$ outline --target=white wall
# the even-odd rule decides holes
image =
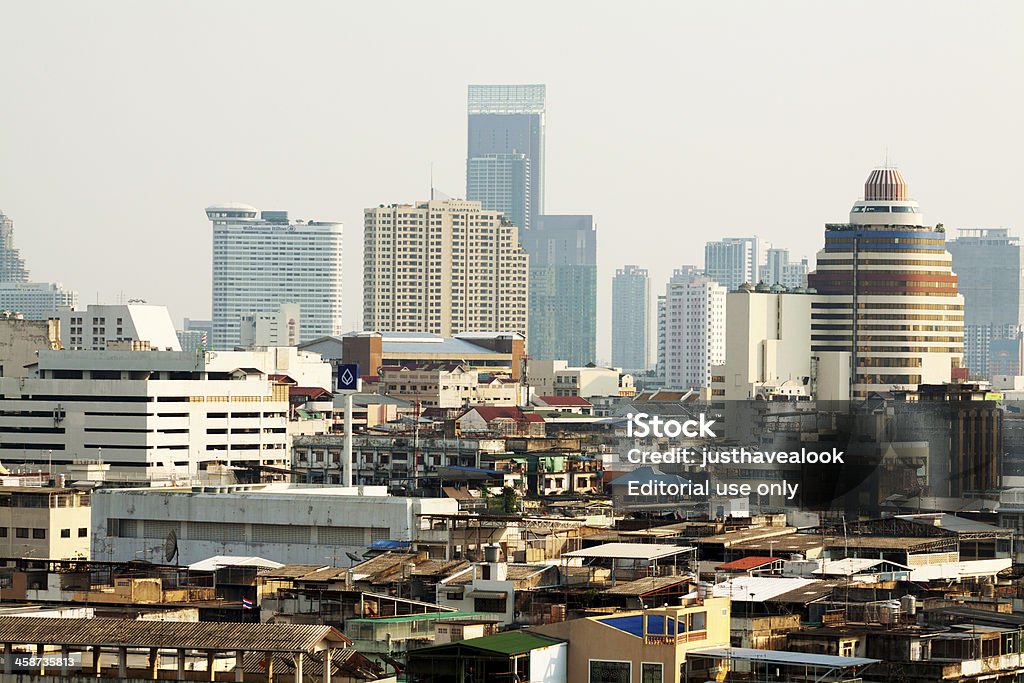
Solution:
[[[530,658],[529,683],[564,683],[567,678],[568,643],[558,643],[547,647],[532,650]]]

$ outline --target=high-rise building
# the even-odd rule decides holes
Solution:
[[[649,358],[649,329],[650,285],[648,271],[635,265],[627,265],[617,270],[612,281],[612,365],[633,372],[642,372],[648,368]]]
[[[960,229],[958,238],[947,242],[946,246],[952,257],[952,266],[959,279],[959,290],[965,301],[964,318],[965,331],[964,346],[964,362],[971,376],[985,378],[998,374],[1022,375],[1020,364],[1020,336],[1024,318],[1024,255],[1019,238],[1010,234],[1007,228]],[[994,363],[994,356],[999,356],[999,361]]]
[[[527,85],[469,85],[468,97],[467,198],[482,202],[484,209],[502,211],[514,221],[517,211],[524,211],[523,223],[515,223],[521,229],[531,228],[536,217],[544,212],[544,140],[545,86],[541,84]]]
[[[711,366],[723,364],[725,360],[726,288],[693,266],[685,266],[675,271],[665,289],[663,330],[659,330],[659,336],[664,336],[664,382],[667,387],[679,389],[697,389],[709,387],[711,382]]]
[[[896,168],[883,168],[872,171],[865,185],[864,199],[854,203],[847,223],[825,225],[825,248],[818,253],[816,272],[809,275],[809,285],[819,293],[812,309],[811,328],[812,352],[846,354],[849,358],[849,395],[863,398],[867,393],[949,382],[962,364],[964,298],[959,292],[943,228],[926,226],[916,201],[909,199],[906,181]]]
[[[528,340],[529,354],[534,358],[567,360],[570,365],[585,365],[596,360],[597,269],[596,260],[596,233],[591,215],[543,215],[537,217],[534,228],[519,233],[521,243],[529,256],[529,323]]]
[[[664,384],[666,360],[666,296],[662,294],[657,296],[656,301],[656,355],[655,376],[659,379],[661,384]]]
[[[26,320],[43,320],[53,316],[64,308],[74,307],[78,305],[78,291],[65,289],[60,283],[30,282],[0,282],[0,311],[21,313]]]
[[[301,327],[300,308],[297,304],[281,304],[277,311],[247,314],[242,316],[240,335],[240,346],[248,348],[288,346],[296,346],[300,343],[299,332]]]
[[[13,221],[0,210],[0,282],[27,282],[29,278],[28,271],[18,249],[14,246],[13,235]]]
[[[384,332],[425,332],[448,336],[473,331],[526,333],[528,321],[528,255],[520,245],[519,229],[498,212],[483,209],[480,202],[461,200],[434,200],[413,204],[396,204],[364,210],[364,326],[366,330]]]
[[[765,254],[765,263],[759,267],[758,284],[762,283],[768,285],[781,285],[790,289],[807,288],[807,276],[810,270],[808,259],[805,258],[798,262],[791,262],[789,250],[778,248],[768,248]]]
[[[205,210],[213,228],[213,347],[220,350],[229,349],[240,343],[241,316],[267,312],[277,312],[282,304],[299,304],[301,318],[300,339],[305,340],[342,333],[342,224],[335,222],[290,220],[285,211],[262,211],[243,204],[230,203],[211,206]]]
[[[727,238],[714,242],[707,242],[705,248],[705,263],[704,274],[730,291],[736,290],[744,283],[756,284],[762,259],[762,249],[764,245],[755,237]]]
[[[528,229],[532,226],[531,219],[532,215],[530,177],[530,159],[524,154],[490,154],[469,158],[467,162],[467,197],[472,200],[480,201],[485,209],[501,212],[522,230]]]
[[[210,349],[213,335],[213,325],[212,320],[199,320],[184,318],[182,328],[176,332],[182,349],[186,351],[191,351],[199,349],[204,350]]]
[[[19,251],[14,245],[13,220],[0,211],[0,311],[21,314],[25,319],[34,320],[47,319],[63,308],[76,306],[78,302],[78,292],[64,288],[60,283],[29,282],[29,272]]]

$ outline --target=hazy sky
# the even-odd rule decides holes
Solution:
[[[345,222],[345,323],[355,326],[361,314],[362,208],[427,198],[431,161],[437,187],[456,197],[465,191],[466,87],[469,83],[547,83],[547,213],[593,213],[599,229],[599,354],[607,354],[610,276],[626,262],[650,268],[655,293],[680,263],[702,264],[705,240],[752,233],[813,259],[825,222],[844,220],[871,167],[888,158],[901,167],[928,221],[954,226],[1022,226],[1024,71],[1024,2],[959,2],[445,2],[7,2],[0,5],[0,206],[15,221],[16,239],[35,279],[58,280],[79,290],[83,303],[135,297],[169,305],[175,320],[210,316],[211,234],[203,207],[219,201],[239,201],[305,218],[336,219]]]

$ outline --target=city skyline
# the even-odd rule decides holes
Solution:
[[[504,54],[488,48],[494,38],[465,32],[453,46],[435,49],[420,60],[382,59],[364,74],[343,68],[327,80],[323,70],[344,63],[327,35],[340,25],[373,24],[380,12],[318,6],[283,13],[257,4],[243,12],[204,7],[202,21],[155,7],[96,13],[70,5],[57,14],[28,6],[4,12],[10,26],[18,26],[2,49],[9,62],[33,63],[36,68],[0,76],[5,93],[4,130],[37,132],[9,139],[0,165],[1,206],[19,227],[19,246],[35,277],[76,288],[85,302],[138,298],[170,306],[175,319],[210,317],[208,224],[197,210],[221,200],[290,207],[296,218],[324,217],[346,223],[344,328],[360,327],[361,209],[394,199],[428,199],[432,164],[435,187],[456,197],[465,185],[466,87],[472,83],[543,83],[547,85],[546,212],[592,214],[600,225],[598,357],[609,358],[611,277],[628,260],[649,269],[653,283],[665,282],[679,262],[699,262],[703,241],[753,233],[801,259],[821,249],[820,224],[841,219],[850,188],[887,156],[914,179],[915,196],[946,228],[1021,226],[1023,210],[1014,199],[1022,141],[1012,117],[1021,93],[1010,73],[1024,61],[1024,48],[1011,36],[1023,9],[1009,2],[978,14],[955,4],[886,7],[886,20],[934,35],[958,35],[955,49],[945,41],[891,41],[870,9],[795,4],[767,7],[689,9],[662,3],[628,16],[593,14],[591,36],[564,49]],[[901,65],[893,87],[911,86],[921,107],[894,110],[888,117],[865,117],[858,107],[841,107],[870,74],[895,61]],[[507,34],[520,34],[528,22],[540,41],[552,42],[579,18],[570,7],[544,7],[547,21],[534,26],[529,13],[508,17]],[[394,19],[393,30],[414,48],[427,46],[423,25],[438,9],[415,8]],[[238,53],[238,46],[299,32],[309,34],[303,54]],[[380,98],[399,80],[427,108],[348,106],[357,98]],[[277,94],[236,116],[223,84]],[[685,215],[662,222],[657,202],[681,193]],[[370,40],[352,31],[341,55],[374,54]],[[483,16],[473,6],[453,3],[440,11],[470,21]],[[632,55],[620,61],[599,46],[612,38]],[[665,87],[665,71],[644,69],[647,63],[665,63],[682,87]],[[139,20],[159,22],[164,30],[153,36],[130,29]],[[778,14],[806,20],[774,21],[771,35],[760,32],[761,19]],[[604,93],[611,85],[620,90],[614,106],[605,106]],[[816,20],[833,27],[825,33],[806,29]],[[948,137],[970,125],[970,139]],[[423,69],[436,75],[430,79],[409,78]],[[171,48],[184,42],[194,46],[187,53]],[[580,59],[595,67],[578,70]]]

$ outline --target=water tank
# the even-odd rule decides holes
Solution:
[[[496,563],[500,562],[501,549],[499,545],[494,544],[484,546],[484,558],[486,563]]]
[[[916,615],[916,597],[913,595],[906,595],[901,598],[900,603],[902,612],[912,616]]]

